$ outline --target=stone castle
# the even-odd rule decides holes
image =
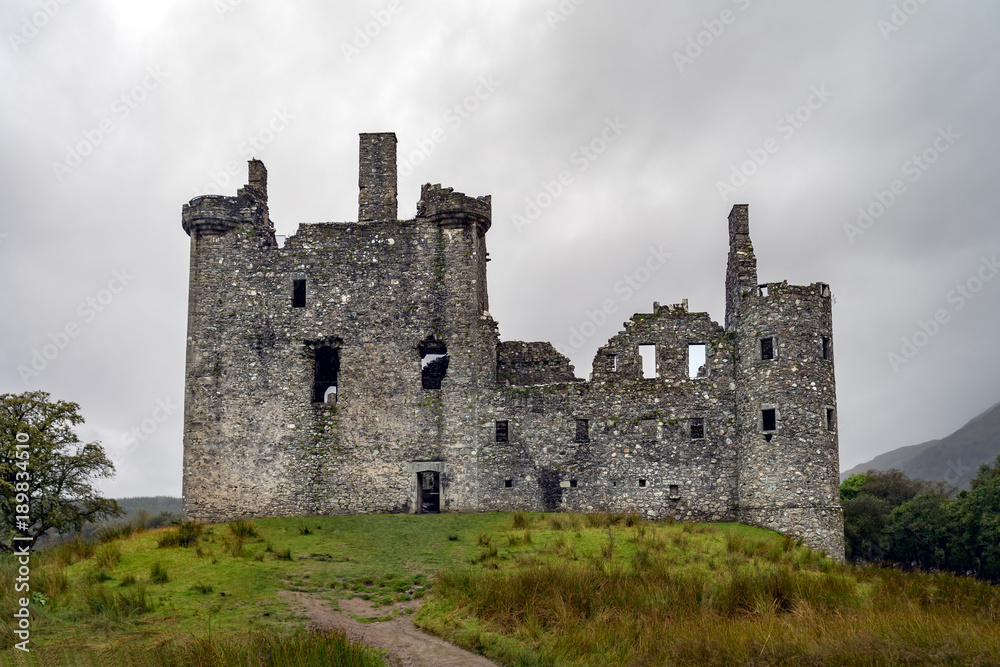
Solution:
[[[361,134],[358,222],[306,224],[279,246],[267,207],[267,170],[257,159],[249,162],[249,183],[234,196],[198,196],[182,208],[183,229],[190,235],[190,274],[185,403],[183,505],[186,519],[223,522],[232,518],[387,512],[636,510],[649,519],[740,522],[781,531],[843,559],[843,522],[839,499],[839,467],[830,287],[758,283],[746,205],[735,205],[730,213],[725,327],[681,303],[634,315],[595,355],[590,381],[578,380],[568,359],[546,342],[501,341],[488,304],[486,235],[491,226],[491,197],[471,197],[437,185],[423,185],[415,219],[397,220],[396,136],[389,134]]]

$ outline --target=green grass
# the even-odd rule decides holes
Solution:
[[[960,577],[843,566],[779,534],[734,524],[650,524],[633,515],[598,514],[582,518],[555,514],[534,522],[515,517],[502,533],[478,535],[479,552],[468,565],[438,572],[431,597],[414,619],[419,626],[504,664],[544,665],[671,664],[995,664],[1000,651],[1000,588]]]
[[[381,515],[266,519],[209,526],[189,524],[135,533],[95,547],[72,542],[34,556],[31,588],[44,596],[46,604],[32,604],[32,663],[14,651],[0,650],[0,665],[55,664],[227,665],[232,664],[327,664],[321,656],[313,662],[292,662],[289,651],[319,656],[339,639],[300,633],[306,625],[283,591],[308,592],[331,602],[353,597],[369,600],[375,609],[367,620],[399,616],[398,602],[425,600],[414,621],[426,629],[507,664],[990,664],[1000,652],[1000,596],[997,588],[966,579],[841,566],[781,535],[736,524],[646,523],[636,515],[600,513],[584,515],[505,514]],[[8,624],[17,603],[9,586],[0,587],[0,649],[11,645]],[[331,664],[380,664],[373,652]],[[242,657],[253,646],[276,661],[251,663]],[[9,559],[0,559],[0,581],[12,581],[15,569]],[[77,662],[59,662],[64,651]]]

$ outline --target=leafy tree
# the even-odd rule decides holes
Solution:
[[[944,497],[950,495],[953,489],[943,482],[931,482],[907,477],[903,472],[894,469],[886,471],[871,470],[851,476],[841,484],[841,503],[844,511],[846,556],[852,561],[880,562],[893,559],[891,553],[892,543],[886,530],[892,519],[893,510],[920,495],[930,493]]]
[[[886,559],[908,566],[916,566],[926,569],[940,569],[947,566],[946,547],[953,529],[953,521],[951,511],[952,501],[942,495],[934,493],[927,493],[913,498],[893,510],[888,523],[882,531],[888,542]]]
[[[99,442],[81,444],[73,429],[84,421],[77,403],[62,401],[50,402],[48,392],[33,391],[20,394],[0,394],[0,536],[0,552],[11,552],[14,548],[13,536],[17,535],[37,538],[51,528],[63,532],[81,529],[84,523],[119,516],[124,513],[114,500],[101,498],[90,480],[95,477],[111,477],[114,473],[114,467]],[[27,523],[19,525],[17,517],[22,516],[25,503],[30,506]]]
[[[992,465],[983,464],[971,484],[971,490],[961,492],[955,503],[953,514],[953,536],[949,544],[949,567],[958,572],[970,572],[993,581],[1000,581],[1000,455]]]
[[[868,478],[868,474],[864,472],[859,472],[851,475],[840,484],[840,496],[841,502],[852,500],[857,497],[862,487]]]

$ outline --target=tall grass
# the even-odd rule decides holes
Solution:
[[[992,663],[1000,653],[1000,588],[965,578],[844,567],[781,536],[736,528],[724,530],[693,524],[667,526],[635,521],[627,532],[628,517],[587,517],[593,552],[581,559],[563,530],[533,552],[527,546],[500,568],[476,566],[439,572],[430,602],[416,617],[419,625],[509,664],[889,664]],[[615,527],[630,538],[616,542],[611,526]],[[675,534],[681,546],[668,547]]]
[[[30,665],[73,665],[79,667],[241,667],[384,667],[388,664],[377,650],[350,642],[343,631],[332,630],[319,632],[298,632],[287,634],[257,631],[227,636],[217,636],[171,641],[153,645],[127,643],[99,652],[83,652],[52,648],[33,648],[30,656],[11,656],[11,664],[18,667]]]

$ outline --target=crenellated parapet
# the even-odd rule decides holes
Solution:
[[[236,196],[206,195],[195,197],[182,207],[182,226],[187,235],[197,238],[208,236],[222,236],[242,225],[248,225],[265,234],[269,232],[273,244],[273,226],[269,218],[267,202],[267,172],[262,162],[255,159],[249,161],[249,177],[247,185],[239,189]]]
[[[417,217],[423,219],[445,224],[475,224],[479,236],[483,236],[490,229],[492,222],[491,199],[489,195],[474,198],[437,184],[433,185],[428,183],[422,186],[420,199],[417,205]]]

